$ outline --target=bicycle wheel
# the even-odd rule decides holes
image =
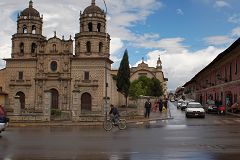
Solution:
[[[113,127],[112,124],[111,120],[107,120],[103,122],[103,127],[106,131],[110,131],[112,128]]]
[[[121,130],[122,130],[126,128],[126,120],[124,119],[120,119],[118,124],[118,128]]]

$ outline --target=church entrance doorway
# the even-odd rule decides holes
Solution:
[[[21,92],[17,92],[16,95],[17,96],[19,96],[20,104],[21,111],[22,110],[26,109],[25,108],[25,94],[24,93],[20,91]]]
[[[52,96],[51,101],[51,108],[54,109],[58,109],[58,102],[59,94],[57,90],[56,89],[52,89],[50,90],[51,94],[51,98]]]
[[[83,93],[81,97],[81,109],[83,113],[86,112],[90,112],[92,107],[92,99],[90,94],[88,93]]]
[[[50,89],[51,97],[51,120],[53,120],[60,119],[61,115],[61,110],[59,108],[59,92],[55,89]]]

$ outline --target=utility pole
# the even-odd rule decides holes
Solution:
[[[107,91],[108,87],[107,76],[107,68],[108,70],[107,66],[107,62],[105,60],[105,102],[104,106],[105,112],[105,120],[107,120],[107,111],[109,107],[108,104],[108,100]],[[107,43],[107,20],[106,22],[105,28],[106,40],[106,45]],[[105,19],[107,15],[107,7],[105,1],[106,0],[103,0],[105,7],[106,10],[105,15]]]

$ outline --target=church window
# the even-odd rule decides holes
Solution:
[[[23,33],[27,33],[27,26],[25,25],[23,25]]]
[[[97,31],[100,32],[101,32],[101,23],[98,23],[97,26]]]
[[[36,34],[36,26],[34,24],[32,27],[32,34]]]
[[[90,75],[88,71],[85,71],[84,74],[84,80],[89,80]]]
[[[102,52],[103,47],[103,43],[101,41],[99,44],[99,52]]]
[[[87,50],[87,52],[91,52],[91,42],[89,40],[86,44]]]
[[[88,31],[91,32],[93,31],[93,27],[92,22],[89,22],[88,25]]]
[[[22,43],[24,42],[20,43],[20,53],[24,53],[24,43]]]
[[[50,66],[52,71],[56,71],[57,69],[57,62],[56,61],[52,61]]]
[[[18,73],[18,80],[23,80],[23,72],[21,71],[19,72]]]
[[[31,53],[35,53],[36,51],[37,45],[34,43],[32,43],[31,48]]]

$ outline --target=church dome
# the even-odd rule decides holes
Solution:
[[[105,11],[101,10],[101,8],[95,5],[95,0],[93,0],[91,5],[86,8],[83,13],[86,14],[95,13],[104,14],[104,12]]]
[[[40,17],[40,16],[39,12],[35,9],[33,8],[33,4],[32,0],[30,0],[29,5],[29,7],[25,9],[21,12],[21,16],[27,16]]]

